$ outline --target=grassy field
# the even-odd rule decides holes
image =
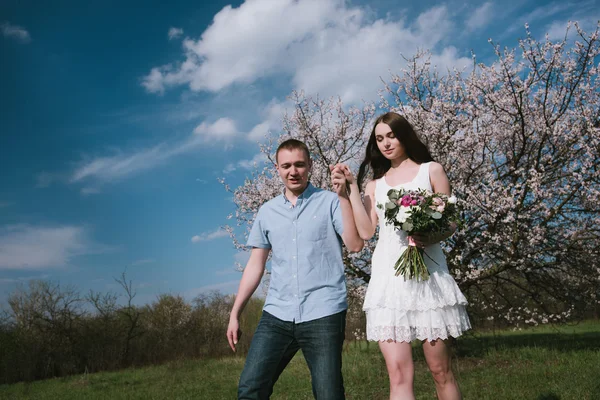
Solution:
[[[600,399],[600,323],[595,320],[571,326],[546,327],[514,332],[478,333],[457,340],[454,367],[465,399],[506,399],[567,400]],[[27,383],[0,386],[0,399],[180,399],[235,399],[237,382],[244,360],[236,356],[224,359],[174,362],[161,366],[85,375]],[[347,399],[383,400],[388,398],[388,383],[383,359],[376,344],[348,343],[344,355],[344,374]],[[291,400],[312,399],[309,371],[300,353],[285,370],[276,386],[272,399]],[[414,346],[416,399],[435,399],[434,385],[426,366],[420,346]]]

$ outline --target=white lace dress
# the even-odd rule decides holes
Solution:
[[[446,339],[450,336],[457,337],[470,328],[470,322],[465,308],[467,301],[448,270],[444,254],[439,243],[425,247],[425,260],[431,277],[427,281],[406,280],[401,276],[395,276],[394,264],[409,243],[405,232],[399,232],[391,225],[386,225],[382,210],[376,208],[379,221],[379,238],[373,254],[371,277],[363,306],[367,319],[367,339],[374,341],[386,341],[409,342],[416,339],[425,340]],[[395,186],[392,188],[419,189],[432,190],[429,177],[429,163],[422,163],[417,175],[411,182]],[[376,180],[375,199],[376,204],[387,202],[387,193],[391,188],[383,177]]]

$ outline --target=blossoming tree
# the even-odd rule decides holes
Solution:
[[[291,136],[305,141],[313,152],[314,164],[312,182],[317,186],[329,188],[329,165],[347,161],[354,167],[363,154],[375,113],[393,110],[406,116],[429,147],[435,160],[444,166],[461,206],[464,225],[444,244],[450,268],[470,302],[470,313],[474,318],[518,326],[559,321],[598,312],[600,297],[600,98],[598,27],[589,35],[574,24],[561,41],[535,40],[528,29],[517,49],[504,49],[490,41],[495,51],[495,61],[488,64],[475,61],[469,71],[439,71],[431,64],[425,51],[408,60],[406,69],[392,75],[381,93],[380,110],[371,105],[347,109],[338,101],[319,101],[294,92],[295,111],[284,118],[283,135],[272,139],[260,149],[271,161],[233,191],[238,225],[248,228],[259,206],[281,192],[281,186],[272,164],[276,142]],[[345,257],[348,276],[367,283],[369,278],[369,263],[373,242],[360,255]],[[236,246],[241,248],[233,228],[229,228]]]

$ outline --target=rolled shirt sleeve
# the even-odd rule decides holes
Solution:
[[[248,237],[247,244],[248,247],[253,247],[266,249],[270,249],[271,245],[265,231],[263,218],[264,212],[262,212],[263,208],[261,207],[259,210],[255,219]]]
[[[343,232],[344,229],[343,224],[342,212],[340,203],[339,198],[336,198],[332,203],[332,219],[335,230],[340,237],[342,236]]]

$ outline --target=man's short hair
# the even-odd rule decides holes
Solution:
[[[291,138],[293,139],[288,139],[282,142],[278,147],[276,153],[276,162],[278,159],[278,153],[282,150],[290,150],[288,151],[297,150],[303,150],[306,155],[308,160],[310,160],[310,154],[308,148],[305,143],[299,140]]]

